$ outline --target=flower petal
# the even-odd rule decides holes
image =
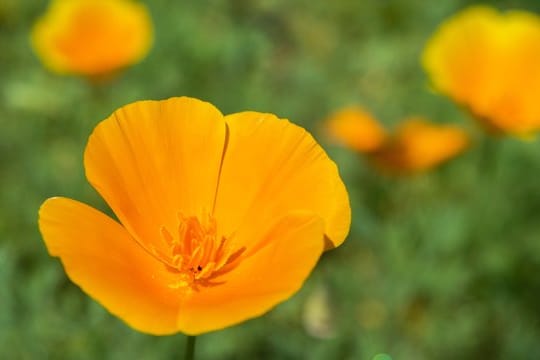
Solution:
[[[332,141],[339,143],[349,148],[360,152],[367,153],[374,151],[381,147],[386,140],[387,136],[384,128],[370,113],[359,107],[347,107],[331,115],[326,122],[326,127],[328,134]]]
[[[474,6],[445,22],[427,44],[423,54],[422,62],[437,89],[453,98],[458,102],[470,106],[473,111],[482,111],[490,103],[500,87],[500,76],[494,76],[501,67],[501,57],[500,49],[497,43],[497,30],[498,14],[494,9],[483,6]]]
[[[121,222],[136,239],[150,251],[167,252],[167,246],[161,239],[161,228],[175,229],[178,223],[177,217],[179,213],[188,216],[199,216],[212,211],[225,140],[225,125],[221,113],[210,104],[199,100],[184,97],[158,101],[141,101],[123,107],[97,126],[90,138],[85,153],[85,167],[88,180],[107,202]]]
[[[538,101],[540,94],[540,69],[538,65],[540,61],[540,17],[536,14],[523,11],[509,11],[500,16],[501,38],[505,62],[497,75],[502,78],[499,93],[485,113],[480,113],[491,120],[490,124],[500,131],[526,136],[540,129],[540,105]]]
[[[225,117],[229,131],[228,145],[224,157],[215,207],[215,216],[220,223],[226,236],[245,224],[262,227],[267,223],[272,223],[277,218],[296,210],[309,211],[319,216],[324,220],[325,232],[330,242],[329,247],[339,246],[344,240],[348,232],[350,223],[350,210],[347,192],[334,162],[330,160],[324,151],[306,131],[286,120],[279,119],[273,115],[253,112],[242,112]]]
[[[179,331],[194,335],[223,328],[263,314],[298,291],[318,260],[323,250],[324,244],[323,224],[321,219],[313,214],[297,213],[282,218],[272,225],[261,229],[255,229],[249,226],[238,232],[238,237],[250,237],[256,233],[265,234],[258,237],[258,243],[262,245],[255,253],[242,260],[236,269],[216,280],[224,283],[195,292],[183,302],[178,319]]]
[[[67,274],[71,280],[112,313],[139,331],[154,334],[166,334],[178,331],[175,319],[178,312],[178,297],[168,286],[172,281],[164,265],[149,254],[129,236],[123,227],[102,213],[82,203],[66,198],[51,198],[42,205],[39,215],[39,226],[50,255],[60,257]]]
[[[372,154],[371,159],[378,166],[383,170],[387,170],[395,173],[412,173],[424,171],[436,166],[449,160],[463,152],[469,146],[470,140],[468,134],[461,128],[457,126],[432,123],[420,117],[412,117],[403,121],[394,137],[386,145],[376,152]]]

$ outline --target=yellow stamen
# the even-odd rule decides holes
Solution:
[[[162,238],[169,248],[169,252],[164,254],[156,254],[166,265],[169,270],[178,274],[177,281],[169,285],[172,288],[181,288],[188,291],[193,290],[198,291],[200,286],[211,286],[220,283],[216,278],[225,274],[238,265],[241,255],[245,251],[245,247],[234,250],[229,241],[226,237],[218,235],[216,219],[209,215],[203,216],[201,221],[196,216],[185,217],[179,214],[178,219],[179,223],[176,234],[172,234],[163,226],[160,230]]]

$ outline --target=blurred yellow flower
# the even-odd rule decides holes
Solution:
[[[465,131],[456,126],[435,124],[418,117],[414,117],[405,120],[397,130],[393,137],[374,153],[371,158],[375,164],[385,170],[402,173],[413,173],[427,170],[436,166],[456,156],[465,150],[469,144],[469,138]]]
[[[135,1],[129,0],[52,0],[48,10],[36,23],[32,31],[31,38],[34,49],[44,63],[49,69],[58,73],[83,75],[91,77],[106,75],[117,70],[140,61],[148,52],[152,42],[152,26],[149,14],[145,6]]]
[[[357,151],[364,152],[369,152],[379,148],[386,138],[386,134],[384,128],[366,111],[359,107],[347,107],[335,113],[328,118],[325,123],[329,137],[335,142]]]
[[[359,152],[365,154],[372,163],[382,170],[400,173],[410,173],[423,171],[436,166],[456,156],[467,148],[469,142],[469,138],[466,132],[457,126],[433,124],[420,117],[412,117],[404,120],[395,132],[388,134],[382,125],[364,109],[357,107],[343,109],[329,117],[325,123],[327,134],[332,141]]]
[[[87,178],[114,211],[119,222],[78,201],[59,197],[47,199],[39,211],[39,226],[49,253],[60,258],[70,279],[114,314],[139,331],[154,334],[182,332],[193,335],[223,328],[262,314],[289,297],[299,289],[324,250],[339,246],[344,241],[350,226],[350,210],[347,192],[336,167],[323,150],[305,130],[271,114],[245,112],[224,116],[211,104],[190,98],[174,98],[164,101],[140,101],[119,109],[96,127],[87,144],[84,161]]]
[[[444,22],[428,42],[422,57],[422,62],[436,89],[469,109],[477,119],[489,129],[497,133],[505,133],[523,136],[540,130],[540,16],[523,11],[512,11],[501,13],[489,7],[476,6],[465,10]]]

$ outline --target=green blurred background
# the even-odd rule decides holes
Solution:
[[[527,141],[487,138],[459,107],[429,91],[428,81],[418,62],[425,41],[442,20],[473,2],[453,0],[292,1],[284,0],[147,1],[155,26],[155,43],[148,57],[105,86],[91,87],[83,78],[55,76],[43,68],[29,46],[29,32],[34,21],[47,9],[47,1],[0,0],[0,359],[181,359],[185,341],[184,336],[156,337],[136,333],[81,292],[67,278],[58,260],[49,257],[37,229],[37,209],[46,198],[57,195],[75,198],[104,210],[106,206],[85,180],[81,153],[94,126],[117,108],[132,101],[186,95],[210,101],[226,114],[249,109],[276,113],[310,129],[337,162],[350,193],[354,221],[348,241],[337,250],[325,254],[302,291],[264,316],[225,330],[201,336],[198,341],[197,359],[540,359],[540,141]],[[326,143],[320,128],[329,113],[350,104],[364,105],[390,127],[406,115],[422,114],[436,121],[462,124],[475,136],[471,151],[448,164],[424,175],[392,178],[378,174],[357,155]],[[540,12],[539,0],[491,1],[500,9],[517,8]]]

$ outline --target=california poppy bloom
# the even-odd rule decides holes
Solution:
[[[477,119],[490,130],[496,133],[504,133],[518,135],[526,135],[540,130],[540,65],[540,16],[523,11],[510,11],[502,13],[492,8],[483,6],[476,6],[467,9],[444,22],[427,43],[422,59],[423,64],[436,90],[448,96],[458,103],[468,108]]]
[[[111,312],[139,331],[154,334],[170,334],[178,332],[194,335],[223,328],[262,314],[289,297],[299,289],[324,250],[339,246],[344,240],[350,227],[350,210],[347,193],[336,166],[306,130],[270,114],[245,112],[224,116],[211,104],[195,99],[182,97],[161,101],[139,101],[121,108],[97,126],[89,139],[84,155],[84,164],[88,180],[106,201],[118,218],[118,222],[97,210],[75,200],[57,197],[46,200],[39,211],[39,226],[49,253],[60,258],[70,279]]]
[[[152,39],[152,28],[150,16],[145,6],[133,0],[52,0],[48,10],[36,23],[32,31],[31,39],[34,49],[44,63],[49,69],[58,73],[82,75],[91,77],[107,75],[117,70],[140,61],[147,53],[151,45]]]
[[[412,173],[424,171],[439,165],[463,152],[469,144],[469,138],[466,132],[457,126],[436,124],[419,117],[412,117],[404,120],[393,133],[388,133],[382,125],[364,109],[358,107],[341,110],[329,117],[326,123],[326,129],[330,140],[363,154],[379,169],[395,173]]]
[[[372,154],[371,160],[379,167],[384,170],[401,173],[414,173],[427,170],[443,163],[455,157],[466,149],[469,144],[469,139],[466,132],[457,126],[437,124],[431,123],[422,118],[414,117],[405,120],[398,128],[394,135],[382,146]]]

